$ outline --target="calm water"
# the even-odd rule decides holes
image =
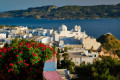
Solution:
[[[43,28],[52,29],[52,28],[56,29],[63,24],[65,24],[68,28],[69,31],[70,29],[74,28],[75,25],[80,25],[82,29],[82,31],[86,31],[86,33],[90,36],[97,38],[101,35],[109,32],[111,33],[119,39],[120,39],[120,19],[91,19],[75,20],[56,20],[40,19],[42,20],[36,19],[20,18],[0,18],[0,25],[4,25],[19,26],[27,26],[31,28],[41,27]]]

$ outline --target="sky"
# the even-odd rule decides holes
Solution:
[[[26,9],[30,7],[39,7],[49,5],[55,5],[61,7],[61,6],[70,5],[74,5],[85,6],[96,5],[107,4],[105,5],[112,4],[116,4],[120,3],[120,0],[0,0],[0,12],[12,10]]]

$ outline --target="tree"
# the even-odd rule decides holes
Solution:
[[[59,61],[61,57],[58,53],[56,56],[57,57],[57,61]]]
[[[60,49],[58,47],[57,53],[59,54],[60,53]]]
[[[52,47],[54,52],[56,52],[56,46],[54,44]]]
[[[120,50],[116,50],[115,52],[118,56],[119,58],[120,56]]]
[[[72,74],[73,71],[75,66],[74,62],[73,62],[70,60],[62,60],[61,63],[61,67],[60,68],[69,70]]]
[[[67,51],[67,47],[64,47],[64,51],[66,52]]]
[[[4,46],[6,48],[10,47],[8,46],[10,45],[6,42]]]
[[[68,60],[69,58],[69,54],[68,53],[64,53],[63,56],[65,60]]]
[[[17,37],[13,40],[12,41],[11,46],[15,46],[18,45],[18,41],[19,41]]]
[[[75,71],[78,76],[78,79],[83,80],[119,80],[118,77],[119,79],[120,71],[120,62],[117,60],[110,57],[103,57],[101,61],[97,61],[92,64],[86,65],[84,64],[75,68]]]

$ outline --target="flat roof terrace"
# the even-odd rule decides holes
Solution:
[[[64,41],[64,45],[68,45],[66,44],[73,45],[79,45],[80,44],[80,40],[76,39],[72,37],[68,37],[66,38],[61,38],[60,40]]]

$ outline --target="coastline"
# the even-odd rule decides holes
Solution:
[[[0,17],[1,18],[20,18],[27,19],[31,19],[44,20],[86,20],[84,19],[88,20],[92,20],[96,19],[94,20],[99,19],[120,19],[120,18],[111,18],[113,17],[105,18],[72,18],[68,19],[62,18],[50,18],[52,19],[46,18],[33,18],[21,17]]]

